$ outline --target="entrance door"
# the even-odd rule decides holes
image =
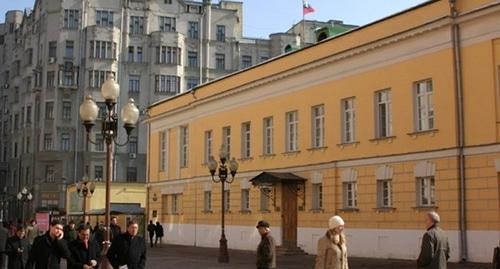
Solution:
[[[296,191],[297,185],[293,184],[282,183],[282,221],[282,241],[284,247],[297,247],[297,214],[298,210],[297,203],[297,195]]]

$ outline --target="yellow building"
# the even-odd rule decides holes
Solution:
[[[142,221],[145,213],[147,191],[143,183],[111,182],[111,193],[110,197],[111,207],[111,214],[116,217],[123,231],[125,231],[126,223],[128,219],[134,219],[138,221]],[[99,221],[105,222],[104,212],[105,206],[105,182],[94,182],[95,186],[95,190],[91,198],[87,198],[84,205],[83,197],[78,196],[75,185],[69,186],[66,190],[66,207],[68,210],[67,214],[69,219],[81,220],[83,215],[83,206],[85,205],[85,209],[86,221],[88,221],[93,225]]]
[[[225,215],[229,248],[254,249],[259,240],[255,227],[257,220],[268,219],[279,244],[292,242],[309,253],[316,253],[317,240],[324,234],[330,217],[338,213],[345,219],[350,256],[414,259],[418,255],[426,211],[437,210],[450,240],[453,261],[463,260],[489,262],[500,237],[499,182],[500,160],[500,104],[499,85],[500,63],[500,0],[431,1],[352,31],[203,85],[187,93],[156,103],[150,107],[148,165],[148,215],[165,224],[167,242],[217,247],[220,234],[221,186],[212,182],[206,164],[208,156],[216,155],[223,142],[229,145],[230,155],[239,161],[239,169],[235,181],[223,188],[230,197],[224,202],[229,212]]]

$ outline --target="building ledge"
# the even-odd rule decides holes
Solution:
[[[361,143],[358,141],[354,141],[352,142],[348,142],[337,144],[337,148],[338,147],[342,149],[346,147],[356,147]]]
[[[323,151],[323,152],[327,149],[329,148],[326,146],[321,146],[323,147],[318,147],[308,148],[307,151],[312,151],[310,152],[319,151]]]
[[[392,143],[393,141],[396,137],[397,136],[387,136],[385,137],[381,137],[369,139],[369,141],[375,143],[375,144],[379,144],[379,142],[386,141],[388,142],[386,143]]]
[[[437,210],[439,208],[436,206],[416,206],[411,208],[418,212],[427,211]]]
[[[258,156],[261,158],[272,158],[276,156],[276,154],[263,154]]]
[[[378,213],[385,212],[391,212],[391,213],[396,211],[396,208],[392,207],[376,207],[378,208],[374,208],[372,209]]]
[[[337,209],[341,212],[359,212],[360,210],[359,208],[349,207],[347,208],[345,208]]]
[[[240,210],[239,213],[242,214],[250,214],[253,212],[250,210]]]
[[[280,154],[284,155],[297,155],[301,153],[301,151],[299,150],[295,150],[297,151],[287,151]]]
[[[417,131],[409,133],[406,134],[410,136],[417,139],[418,136],[427,135],[433,136],[440,130],[436,129],[428,129],[430,130]]]
[[[211,210],[203,210],[202,213],[205,214],[213,214],[213,211]]]
[[[310,209],[309,212],[314,213],[323,213],[326,211],[322,208],[318,208],[316,209]]]
[[[243,158],[239,158],[238,161],[245,162],[254,160],[253,159],[253,157],[245,157]]]

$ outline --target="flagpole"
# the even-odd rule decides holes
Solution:
[[[304,10],[305,4],[305,0],[302,0],[303,3],[302,8],[303,17],[302,24],[302,30],[301,43],[301,47],[304,48],[305,46],[305,14]]]

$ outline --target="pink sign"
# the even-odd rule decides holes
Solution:
[[[36,213],[36,218],[38,229],[40,232],[43,231],[47,231],[49,228],[49,213]]]

